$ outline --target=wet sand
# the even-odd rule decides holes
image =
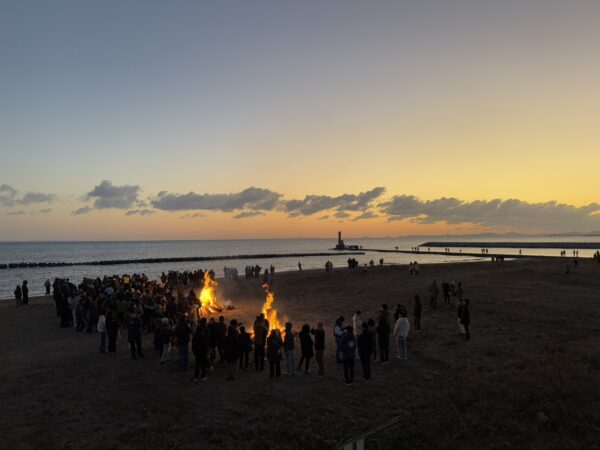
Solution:
[[[0,434],[3,448],[171,448],[306,449],[335,448],[336,443],[368,430],[396,416],[402,416],[397,426],[374,436],[367,448],[488,448],[595,448],[600,444],[600,265],[587,260],[566,275],[564,261],[519,260],[501,263],[469,263],[422,265],[419,277],[409,275],[406,266],[375,267],[364,273],[361,269],[278,274],[275,307],[298,328],[304,323],[326,322],[326,376],[300,375],[271,380],[267,373],[241,372],[238,381],[225,381],[224,368],[218,366],[205,383],[193,384],[193,371],[177,372],[174,354],[170,364],[159,365],[152,348],[152,335],[144,335],[145,360],[130,361],[125,335],[118,343],[119,355],[98,354],[99,335],[78,336],[73,329],[60,329],[51,298],[33,298],[28,307],[15,308],[13,301],[0,304],[0,336],[3,348],[0,369]],[[373,317],[381,303],[404,303],[412,311],[412,295],[421,294],[424,303],[421,335],[411,330],[408,343],[409,361],[398,361],[393,343],[388,367],[374,366],[374,377],[369,384],[362,382],[358,360],[355,385],[345,386],[341,369],[334,361],[332,330],[334,318],[343,313],[349,322],[356,308]],[[436,311],[429,310],[427,288],[432,280],[462,281],[466,297],[472,300],[472,341],[466,343],[457,331],[455,310],[442,306]],[[250,325],[261,307],[265,296],[258,280],[221,281],[219,299],[229,299],[237,308],[224,314]]]

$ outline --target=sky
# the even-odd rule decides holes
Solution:
[[[193,239],[328,237],[342,229],[347,236],[394,236],[516,231],[530,233],[600,230],[598,175],[600,166],[600,57],[600,3],[596,1],[512,0],[400,1],[143,1],[56,1],[0,0],[0,240]]]

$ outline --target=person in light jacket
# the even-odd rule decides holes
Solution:
[[[401,310],[399,318],[395,325],[393,333],[397,339],[398,343],[399,353],[398,358],[402,360],[406,360],[407,356],[406,339],[408,335],[410,327],[410,323],[407,318],[407,314],[405,310]]]
[[[101,353],[105,353],[107,352],[106,347],[106,319],[104,311],[103,310],[98,318],[98,319],[96,327],[98,332],[100,333],[100,348],[99,352]]]

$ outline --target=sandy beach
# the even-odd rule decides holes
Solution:
[[[74,329],[60,329],[51,298],[34,298],[27,307],[16,308],[11,301],[0,305],[0,335],[4,350],[0,370],[0,393],[3,409],[0,419],[1,447],[17,449],[41,448],[262,449],[310,449],[335,448],[337,444],[400,415],[399,425],[373,436],[366,448],[600,448],[600,312],[600,264],[584,260],[566,276],[564,261],[524,260],[493,264],[489,262],[423,265],[419,276],[410,276],[406,266],[385,266],[361,270],[308,271],[277,275],[275,307],[298,328],[322,320],[326,330],[326,376],[300,375],[271,380],[267,373],[241,372],[237,381],[225,381],[224,367],[218,366],[205,383],[193,384],[191,371],[177,372],[175,360],[160,366],[153,351],[151,335],[144,335],[145,360],[131,361],[125,336],[119,340],[117,357],[98,353],[99,334],[78,336]],[[342,313],[349,322],[356,308],[374,319],[380,303],[406,304],[411,312],[414,293],[423,298],[422,333],[411,330],[408,343],[409,361],[398,361],[394,343],[389,366],[374,365],[374,377],[368,385],[360,380],[360,363],[356,370],[357,383],[345,386],[341,367],[335,363],[332,329],[335,318]],[[467,342],[458,334],[455,309],[443,305],[431,312],[426,290],[433,280],[462,281],[466,297],[471,300],[472,340]],[[220,300],[230,300],[236,309],[224,314],[250,325],[261,308],[265,295],[258,280],[221,281],[218,290]]]

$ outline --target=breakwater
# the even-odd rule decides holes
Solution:
[[[182,262],[200,262],[226,260],[257,259],[292,258],[315,257],[321,257],[347,255],[364,255],[364,252],[337,252],[335,253],[323,252],[317,253],[278,253],[256,254],[249,254],[218,256],[183,257],[161,258],[126,259],[110,260],[102,260],[82,262],[22,262],[16,263],[0,264],[0,269],[51,267],[80,266],[103,266],[114,265],[137,264],[171,263]]]
[[[544,249],[600,249],[600,243],[596,242],[459,242],[453,241],[455,242],[425,242],[418,247],[470,248],[513,248],[517,249],[521,248]]]

